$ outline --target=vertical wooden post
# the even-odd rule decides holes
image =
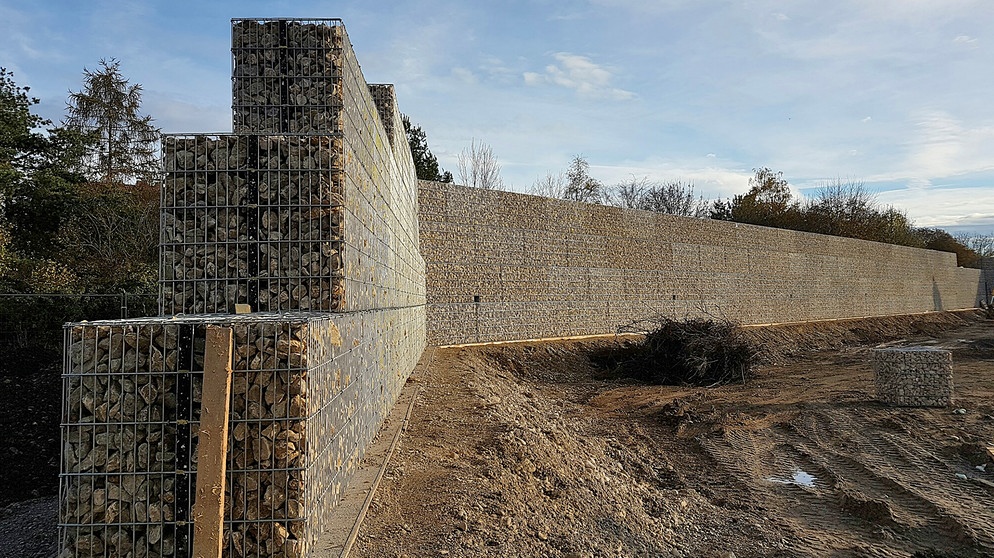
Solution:
[[[198,452],[196,494],[193,512],[194,531],[193,558],[220,558],[222,554],[225,485],[228,442],[228,423],[232,365],[232,329],[228,327],[208,326],[206,334],[201,416],[198,437]]]

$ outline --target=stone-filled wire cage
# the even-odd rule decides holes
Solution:
[[[340,311],[343,297],[343,244],[342,139],[328,136],[220,135],[166,135],[163,140],[164,181],[161,196],[160,258],[160,305],[162,314],[197,313],[234,313],[236,304],[247,304],[255,311]]]
[[[164,135],[160,244],[160,318],[68,324],[65,335],[63,438],[59,535],[60,556],[157,558],[190,555],[205,329],[211,325],[232,327],[234,354],[228,446],[223,549],[225,557],[301,557],[313,547],[361,457],[423,351],[425,324],[424,262],[418,249],[416,178],[391,86],[378,86],[372,95],[339,20],[237,20],[232,20],[234,134]]]
[[[73,324],[67,325],[62,419],[63,453],[60,482],[60,556],[98,557],[113,556],[144,558],[189,556],[192,543],[192,509],[196,486],[197,436],[200,415],[205,329],[208,324],[233,328],[233,355],[225,507],[224,555],[234,557],[301,557],[318,535],[330,505],[341,497],[346,476],[356,467],[362,447],[377,427],[363,405],[364,393],[378,390],[360,370],[376,359],[362,353],[375,346],[372,331],[364,331],[361,319],[343,320],[344,335],[365,341],[353,348],[333,346],[335,327],[329,316],[310,314],[159,318]]]
[[[333,134],[341,132],[340,114],[344,105],[340,62],[346,35],[340,18],[291,20],[232,19],[232,72],[234,133]]]

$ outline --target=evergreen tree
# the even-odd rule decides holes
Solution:
[[[9,72],[0,68],[0,290],[20,292],[110,292],[124,288],[130,291],[150,290],[155,283],[158,200],[157,189],[146,183],[126,186],[118,183],[87,184],[87,177],[77,171],[80,161],[97,149],[96,135],[66,128],[52,128],[40,131],[52,123],[33,113],[31,108],[39,102],[28,95],[28,88],[17,86]]]
[[[411,151],[418,179],[449,183],[453,182],[453,174],[440,168],[437,159],[431,152],[428,145],[426,134],[421,127],[412,123],[407,115],[402,115],[402,120],[405,132]]]
[[[56,236],[61,225],[73,207],[76,197],[76,186],[84,181],[83,177],[69,170],[73,164],[90,146],[86,138],[63,128],[50,129],[46,134],[38,130],[51,125],[51,121],[32,113],[32,107],[40,101],[28,95],[29,88],[16,86],[12,73],[0,67],[0,224],[7,232],[10,250],[27,257],[48,257],[57,251]]]
[[[149,181],[158,170],[159,164],[157,153],[160,131],[153,125],[151,116],[140,114],[142,86],[138,84],[132,84],[120,73],[120,62],[114,59],[109,61],[102,59],[100,63],[101,69],[93,71],[84,68],[84,83],[81,92],[69,92],[67,127],[77,132],[94,134],[98,148],[82,161],[82,168],[91,181],[105,183],[133,183],[140,180]]]

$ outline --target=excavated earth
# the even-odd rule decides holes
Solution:
[[[480,556],[891,557],[994,557],[994,465],[986,447],[994,445],[994,323],[973,312],[749,328],[749,335],[763,347],[764,362],[747,384],[708,388],[647,385],[616,376],[590,359],[626,341],[618,339],[537,342],[428,350],[425,372],[411,379],[422,385],[411,421],[362,528],[353,556]],[[875,402],[870,350],[876,346],[930,345],[953,352],[955,387],[953,408],[894,408]]]
[[[994,322],[972,312],[749,328],[747,333],[763,347],[763,361],[748,384],[708,388],[645,385],[594,364],[598,356],[632,340],[609,338],[434,349],[425,352],[422,370],[410,380],[420,386],[412,417],[360,533],[353,556],[395,557],[454,556],[536,557],[667,556],[702,557],[902,557],[934,558],[994,556],[994,465],[986,447],[994,445]],[[35,471],[35,482],[5,482],[0,513],[0,557],[52,557],[55,540],[56,476],[44,465],[57,461],[57,451],[3,452],[5,469]],[[870,352],[876,346],[931,345],[954,352],[955,406],[935,409],[887,407],[875,401]],[[4,430],[34,432],[45,442],[58,430],[58,413],[6,413]],[[11,393],[7,403],[33,399]],[[58,397],[46,403],[57,410]]]

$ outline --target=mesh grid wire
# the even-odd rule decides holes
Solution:
[[[256,314],[240,316],[193,316],[68,324],[66,334],[62,434],[64,443],[60,485],[60,547],[64,556],[188,556],[190,551],[202,375],[205,326],[220,325],[233,327],[234,341],[224,539],[225,557],[301,557],[316,539],[368,444],[423,350],[424,306],[416,308],[342,314]],[[333,324],[349,342],[341,348],[328,344]],[[365,372],[380,365],[388,374],[373,375]]]
[[[392,86],[367,87],[340,20],[232,20],[232,79],[235,134],[166,135],[163,141],[164,180],[161,224],[160,313],[173,317],[69,324],[65,332],[63,439],[59,541],[63,556],[189,556],[205,326],[231,325],[235,332],[224,537],[225,557],[303,557],[318,537],[360,459],[425,347],[424,261],[418,252],[417,181]],[[255,312],[290,312],[231,315],[236,304],[249,304]],[[343,347],[329,346],[333,323],[341,333]]]
[[[233,120],[235,133],[328,134],[341,130],[339,120],[344,101],[341,80],[340,59],[348,40],[340,20],[268,20],[238,19],[232,21],[232,64]]]
[[[164,178],[161,200],[160,261],[160,306],[162,314],[234,312],[236,304],[248,304],[257,311],[341,310],[344,284],[342,254],[343,244],[342,139],[328,136],[170,135],[163,138]]]
[[[356,99],[343,110],[343,131],[345,139],[346,242],[345,251],[345,309],[365,309],[379,307],[400,307],[423,303],[425,295],[423,261],[419,252],[417,212],[417,179],[412,165],[397,165],[397,160],[411,160],[406,138],[398,138],[392,146],[384,134],[377,106],[362,76],[357,60],[350,49],[343,53],[343,87],[349,99]],[[400,122],[400,117],[394,102],[392,122]],[[407,157],[390,157],[396,151]],[[396,187],[384,188],[392,183]]]

